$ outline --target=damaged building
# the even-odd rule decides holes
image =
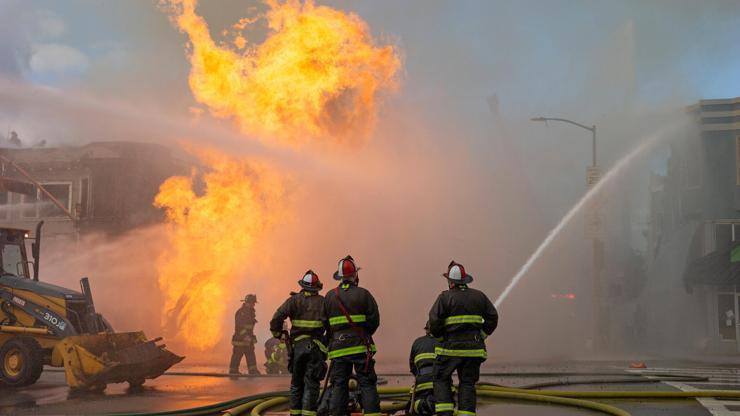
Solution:
[[[39,221],[44,221],[44,234],[50,237],[75,237],[85,233],[100,232],[112,234],[119,233],[162,220],[162,212],[151,204],[160,186],[167,178],[188,173],[193,163],[176,150],[156,144],[135,142],[96,142],[80,146],[0,149],[2,188],[0,195],[0,225],[28,229],[33,229]],[[46,192],[41,191],[34,183],[41,184]],[[55,204],[49,194],[60,204]]]
[[[652,175],[650,183],[650,225],[647,231],[648,239],[649,283],[642,300],[644,311],[639,320],[644,320],[651,333],[646,335],[648,349],[657,353],[671,352],[675,349],[685,349],[716,353],[740,353],[740,327],[738,323],[740,292],[740,98],[726,99],[703,100],[690,108],[690,113],[695,120],[694,129],[685,136],[672,141],[665,172]]]

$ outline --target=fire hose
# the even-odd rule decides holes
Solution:
[[[587,399],[652,399],[681,400],[701,398],[723,398],[740,399],[740,391],[726,390],[676,391],[581,391],[547,390],[527,388],[519,388],[496,385],[491,383],[479,383],[476,390],[480,402],[491,403],[487,399],[511,401],[523,401],[581,408],[596,411],[604,414],[618,416],[630,416],[630,413],[615,406]],[[284,405],[288,400],[289,391],[275,391],[235,399],[210,405],[193,408],[154,413],[140,413],[135,416],[168,416],[225,415],[234,416],[241,415],[260,416],[266,411]],[[378,391],[382,401],[380,411],[390,414],[407,409],[411,392],[410,387],[380,387]],[[645,383],[664,381],[694,381],[707,380],[703,377],[674,375],[666,376],[652,374],[649,379],[636,374]],[[557,385],[582,384],[588,381],[593,384],[627,382],[636,383],[638,379],[626,378],[624,373],[621,379],[598,379],[567,381],[548,384]],[[570,375],[585,375],[582,373],[574,373]],[[542,373],[551,376],[557,373]],[[608,374],[614,376],[618,374]]]

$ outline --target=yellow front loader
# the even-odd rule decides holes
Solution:
[[[103,390],[107,384],[127,382],[134,387],[162,374],[173,365],[184,359],[158,344],[161,339],[148,340],[143,332],[115,333],[109,323],[95,310],[88,279],[82,278],[79,292],[42,282],[38,279],[41,223],[38,224],[32,248],[34,261],[28,261],[26,250],[27,230],[0,228],[0,387],[23,387],[36,383],[45,365],[64,368],[67,383],[74,389]],[[29,277],[29,264],[33,266],[33,278]]]

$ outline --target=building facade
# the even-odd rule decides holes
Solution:
[[[144,225],[160,221],[162,217],[162,211],[153,206],[153,200],[161,184],[170,176],[189,174],[192,162],[175,150],[155,144],[131,142],[99,142],[80,146],[69,146],[53,148],[24,148],[0,149],[0,154],[12,163],[0,161],[0,177],[3,181],[0,193],[0,225],[28,229],[33,229],[39,221],[44,221],[44,235],[49,238],[72,237],[91,232],[120,233]],[[66,210],[59,209],[47,195],[32,184],[32,180],[41,184]]]
[[[687,135],[671,142],[665,173],[652,175],[650,182],[650,206],[651,216],[647,232],[650,287],[643,296],[643,304],[650,305],[647,319],[657,328],[650,346],[661,349],[670,344],[681,346],[685,349],[719,353],[740,353],[740,328],[737,323],[740,291],[740,267],[734,273],[730,259],[733,247],[740,241],[740,98],[729,99],[703,100],[688,110],[694,122]]]

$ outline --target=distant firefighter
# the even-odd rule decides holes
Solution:
[[[254,328],[257,322],[256,318],[255,305],[257,301],[256,295],[252,294],[247,294],[244,299],[242,306],[238,309],[235,315],[235,330],[232,339],[233,351],[230,363],[229,374],[239,374],[239,366],[243,355],[246,360],[249,375],[257,375],[261,374],[257,368],[254,347],[257,341],[256,337],[254,334]]]
[[[475,416],[476,408],[476,397],[475,384],[479,380],[480,366],[487,358],[484,339],[496,329],[498,322],[498,313],[489,298],[483,292],[467,287],[473,280],[472,276],[466,273],[464,266],[452,261],[443,275],[448,281],[449,289],[441,293],[429,312],[429,323],[432,336],[443,339],[436,349],[433,380],[435,403],[435,413],[440,416],[452,416],[454,411],[452,391],[452,374],[456,371],[459,379],[458,396],[458,416]]]
[[[415,376],[414,389],[412,393],[414,399],[410,406],[412,406],[409,413],[425,416],[429,416],[435,414],[435,404],[433,392],[433,369],[436,357],[436,349],[438,346],[438,341],[433,337],[429,331],[429,325],[428,321],[425,327],[426,335],[420,337],[415,340],[412,346],[409,358],[410,371]]]
[[[299,293],[294,293],[278,308],[270,322],[270,329],[274,337],[283,339],[290,343],[290,358],[288,367],[292,375],[290,386],[290,415],[315,416],[317,411],[321,379],[325,376],[327,369],[326,363],[325,324],[324,299],[319,293],[323,286],[318,277],[312,270],[308,270],[298,282],[301,289]],[[291,329],[289,335],[285,329],[284,322],[288,317],[291,321]]]

